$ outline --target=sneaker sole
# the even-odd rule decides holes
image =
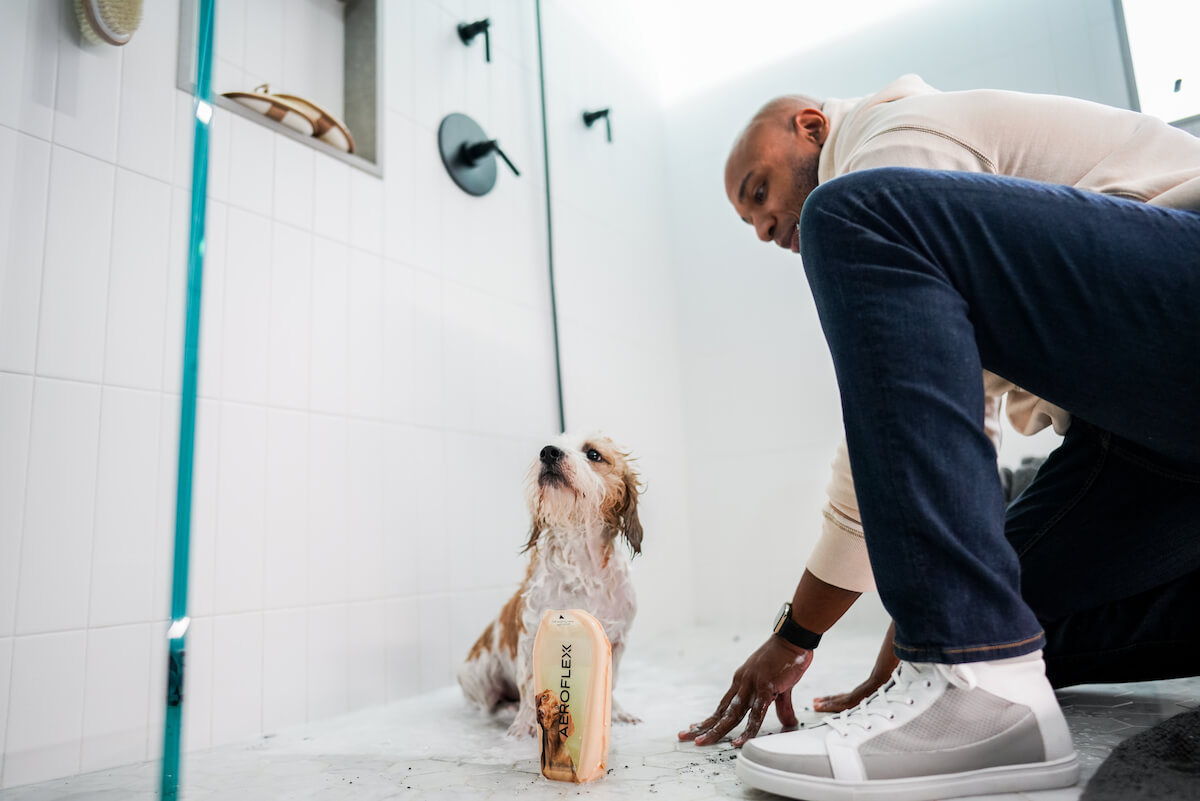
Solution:
[[[1052,789],[1076,785],[1080,771],[1077,756],[1073,753],[1067,757],[1047,762],[990,768],[962,773],[858,782],[850,782],[792,773],[760,765],[739,755],[736,764],[737,775],[749,786],[787,797],[807,801],[927,801],[964,796]]]

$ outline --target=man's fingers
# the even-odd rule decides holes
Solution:
[[[695,738],[695,744],[700,745],[708,745],[719,741],[745,717],[748,704],[736,699],[724,716],[708,731],[702,733]]]
[[[713,715],[710,716],[700,723],[691,724],[687,730],[678,733],[678,740],[683,741],[694,740],[702,733],[712,728],[725,712],[732,701],[737,698],[736,689],[732,686],[722,699]]]
[[[814,699],[813,707],[816,712],[841,712],[853,705],[853,694],[839,694]]]
[[[839,711],[835,708],[837,701],[841,696],[826,696],[813,699],[813,711],[824,712]]]
[[[761,727],[772,699],[769,695],[763,700],[756,700],[751,708],[747,724],[741,735],[732,741],[733,746],[740,748],[746,741],[755,737]]]
[[[713,716],[700,723],[691,724],[687,730],[678,733],[679,740],[684,741],[693,740],[702,732],[710,728],[718,719],[719,717]]]
[[[775,708],[778,719],[784,728],[795,728],[798,724],[798,719],[794,711],[792,699],[791,690],[789,689],[777,695],[775,699]]]

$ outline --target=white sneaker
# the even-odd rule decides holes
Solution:
[[[813,801],[919,801],[978,794],[1008,793],[1064,787],[1078,782],[1079,768],[1066,723],[1047,678],[1040,652],[1014,658],[955,665],[901,662],[886,685],[851,710],[830,716],[811,728],[752,740],[745,744],[737,761],[737,774],[749,786],[788,797]]]

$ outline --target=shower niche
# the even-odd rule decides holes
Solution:
[[[374,175],[382,177],[382,57],[383,3],[378,0],[246,0],[218,4],[215,17],[212,103]],[[196,0],[182,0],[177,88],[193,91],[197,32]]]

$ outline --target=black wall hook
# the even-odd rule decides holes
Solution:
[[[454,182],[467,193],[477,196],[485,195],[494,187],[497,178],[496,155],[500,156],[516,176],[520,175],[519,171],[499,146],[497,140],[489,138],[477,123],[465,115],[456,113],[446,116],[440,125],[438,133],[439,151],[444,165]]]
[[[484,18],[484,19],[469,23],[460,23],[457,27],[459,36],[464,45],[470,45],[474,38],[482,33],[485,39],[485,60],[490,63],[490,18]]]
[[[582,117],[584,122],[589,129],[599,119],[603,118],[605,122],[607,141],[611,144],[612,138],[610,116],[610,108],[605,108],[594,111],[584,111]]]

